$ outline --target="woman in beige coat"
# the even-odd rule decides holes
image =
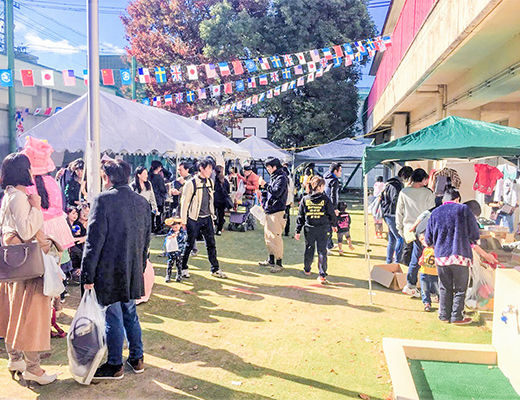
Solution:
[[[50,351],[51,298],[44,296],[43,291],[43,277],[24,281],[12,283],[0,283],[0,337],[3,337],[9,357],[8,368],[12,373],[23,372],[23,376],[26,381],[34,381],[42,385],[51,383],[56,379],[56,375],[48,375],[40,366],[39,351]],[[43,215],[41,209],[41,198],[36,194],[26,195],[26,187],[32,185],[32,177],[29,159],[24,154],[14,153],[5,158],[1,167],[1,187],[5,190],[0,215],[3,245],[10,245],[28,241],[34,238],[43,225]]]

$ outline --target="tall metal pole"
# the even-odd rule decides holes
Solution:
[[[368,176],[366,172],[364,172],[363,189],[364,218],[365,238],[365,259],[367,264],[367,268],[369,288],[369,298],[370,304],[373,304],[373,295],[372,286],[370,254],[371,251],[370,246],[369,228],[368,221]]]
[[[87,23],[88,29],[87,33],[88,49],[88,118],[86,150],[88,195],[90,202],[100,191],[100,170],[101,166],[100,159],[100,119],[99,96],[99,82],[100,78],[99,59],[99,13],[98,0],[87,0]]]
[[[14,52],[14,13],[13,0],[5,0],[5,12],[6,16],[5,35],[6,42],[5,44],[7,52],[8,64],[7,68],[11,71],[13,85],[8,88],[8,128],[9,150],[11,152],[15,152],[17,147],[16,142],[16,123],[15,121],[16,105],[14,79],[15,59]]]
[[[133,56],[132,59],[131,69],[132,83],[132,100],[135,100],[136,98],[136,76],[137,62],[135,56]]]

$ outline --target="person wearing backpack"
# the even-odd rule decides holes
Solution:
[[[396,177],[394,177],[388,180],[380,196],[380,205],[383,217],[389,229],[386,261],[387,265],[393,262],[400,262],[402,250],[403,250],[403,239],[397,230],[395,217],[397,202],[399,194],[403,187],[403,182],[407,181],[411,176],[413,170],[410,166],[405,166],[400,169]]]
[[[184,185],[181,201],[181,216],[182,224],[186,227],[188,238],[187,243],[182,262],[182,278],[189,278],[188,265],[189,256],[194,246],[199,233],[203,236],[206,245],[208,257],[211,265],[211,274],[215,277],[224,279],[228,277],[221,271],[218,263],[214,228],[213,221],[215,215],[214,200],[214,182],[211,178],[213,171],[213,161],[207,157],[198,161],[198,173]]]

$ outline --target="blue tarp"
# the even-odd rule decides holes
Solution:
[[[370,147],[370,145],[349,138],[346,138],[338,140],[295,154],[295,163],[300,164],[306,162],[337,162],[354,161],[361,162],[364,152],[366,147]]]

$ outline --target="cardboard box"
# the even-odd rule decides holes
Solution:
[[[389,264],[374,265],[371,272],[371,279],[380,284],[393,290],[401,290],[405,286],[407,282],[406,275],[403,271],[400,264],[395,263]]]

